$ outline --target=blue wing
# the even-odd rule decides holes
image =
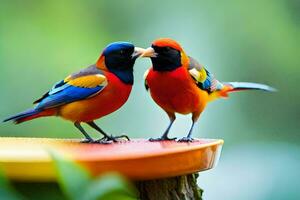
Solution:
[[[102,72],[94,67],[95,66],[91,66],[83,70],[78,73],[74,74],[59,82],[54,85],[50,91],[45,94],[39,99],[33,103],[38,103],[35,109],[39,109],[41,110],[49,108],[57,107],[58,106],[76,101],[85,99],[93,96],[102,91],[107,84],[106,78]]]
[[[48,96],[42,100],[40,102],[36,107],[36,109],[45,109],[55,107],[72,102],[80,100],[85,99],[94,95],[101,91],[104,87],[105,86],[99,86],[92,88],[77,87],[68,84],[64,84],[63,86],[54,89],[54,93],[51,89]]]

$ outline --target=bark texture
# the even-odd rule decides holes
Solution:
[[[136,182],[137,189],[139,190],[139,196],[141,200],[202,200],[202,196],[203,190],[197,186],[197,182],[198,174],[191,174],[169,178]]]

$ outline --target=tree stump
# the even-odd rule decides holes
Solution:
[[[193,174],[185,175],[180,176],[162,179],[151,180],[145,181],[140,181],[136,182],[136,186],[139,191],[139,196],[141,200],[198,200],[202,200],[202,196],[203,190],[198,187],[197,183],[198,173]]]

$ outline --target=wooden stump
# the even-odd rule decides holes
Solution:
[[[139,196],[141,200],[201,200],[203,191],[202,189],[198,187],[197,183],[197,179],[199,175],[197,173],[193,174],[185,175],[169,178],[152,180],[144,181],[140,181],[136,182],[136,186],[139,191]]]

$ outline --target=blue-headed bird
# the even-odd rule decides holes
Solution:
[[[147,90],[149,89],[152,99],[168,114],[170,121],[169,126],[160,138],[150,139],[150,141],[173,140],[177,138],[169,138],[168,134],[171,127],[176,118],[175,113],[186,114],[192,114],[192,125],[186,137],[179,139],[182,142],[189,142],[193,141],[192,135],[192,131],[195,123],[206,106],[208,102],[223,97],[227,97],[229,92],[233,92],[243,90],[252,90],[275,91],[275,89],[269,86],[263,84],[243,82],[231,82],[223,83],[217,80],[206,68],[184,52],[183,48],[174,40],[167,38],[162,38],[154,41],[151,46],[144,53],[141,57],[150,57],[152,62],[152,67],[145,72],[145,86]]]
[[[129,139],[126,135],[118,136],[113,136],[106,133],[93,122],[98,119],[115,111],[121,107],[127,100],[130,94],[134,80],[133,73],[133,68],[135,61],[144,51],[144,49],[137,47],[130,43],[126,42],[116,42],[108,45],[103,51],[96,63],[78,72],[72,74],[57,83],[47,92],[40,98],[33,103],[38,104],[33,108],[17,114],[6,119],[3,121],[13,121],[17,124],[41,117],[52,116],[58,116],[74,123],[75,127],[83,134],[85,138],[84,142],[92,143],[96,142],[105,143],[115,142],[119,138],[125,138]],[[101,140],[93,140],[86,131],[82,128],[81,123],[86,123],[104,136]]]

